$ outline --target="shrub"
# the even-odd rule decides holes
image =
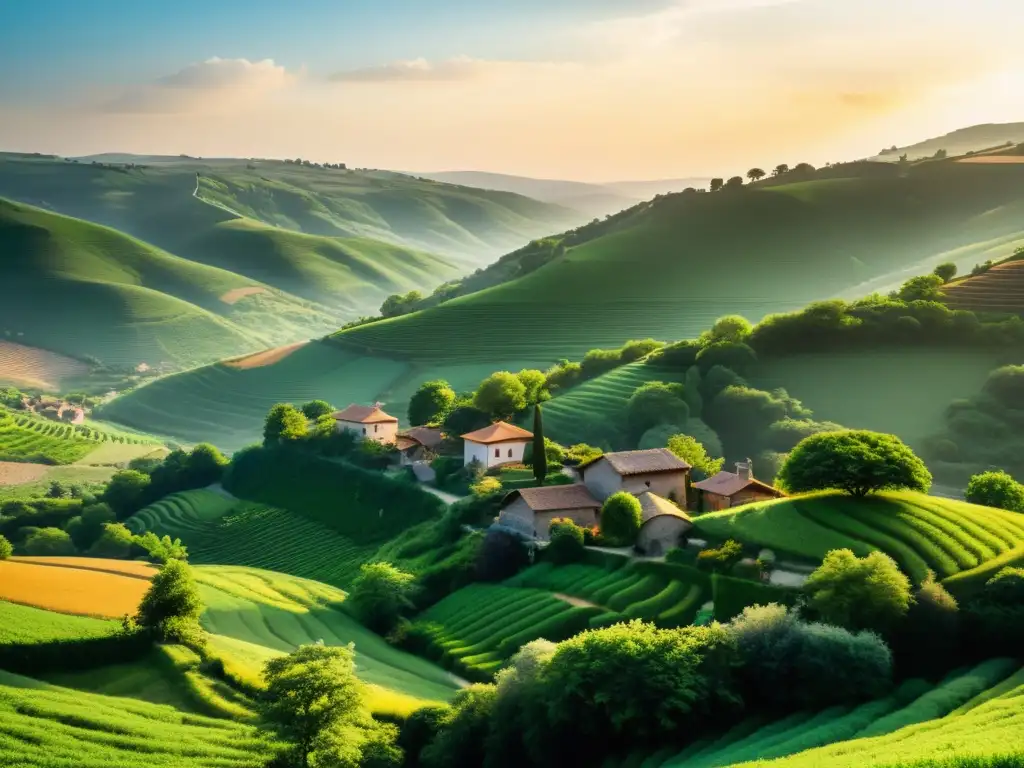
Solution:
[[[847,705],[883,696],[892,685],[892,655],[880,637],[870,632],[853,633],[838,627],[801,621],[795,611],[775,603],[747,607],[727,627],[735,642],[742,663],[737,673],[746,700],[774,713],[781,709],[822,709],[835,705]]]
[[[134,470],[123,470],[114,474],[106,487],[102,496],[102,501],[110,507],[116,515],[117,519],[124,519],[145,506],[147,489],[151,482],[150,476]]]
[[[754,605],[765,605],[774,603],[791,607],[797,604],[801,594],[798,589],[777,586],[762,582],[715,573],[712,577],[712,593],[714,608],[714,617],[716,621],[726,622],[741,614],[746,607]]]
[[[356,617],[367,627],[381,634],[385,634],[391,630],[402,616],[413,607],[412,598],[415,591],[415,576],[400,570],[389,563],[377,562],[361,565],[359,576],[355,579],[347,602]]]
[[[852,430],[817,434],[802,441],[792,452],[779,474],[779,481],[791,492],[800,492],[837,488],[851,495],[861,497],[874,491],[905,489],[927,492],[931,484],[931,476],[924,464],[898,437],[873,432]]]
[[[855,631],[871,630],[886,634],[908,613],[911,600],[911,583],[890,556],[880,551],[873,552],[863,558],[859,558],[849,549],[829,551],[818,569],[813,572],[803,587],[806,598],[806,608],[812,617]]]
[[[103,532],[88,551],[89,556],[119,559],[124,559],[128,557],[132,549],[134,539],[130,530],[122,524],[116,523],[108,523],[103,525]]]
[[[491,418],[487,413],[468,403],[455,406],[444,418],[444,431],[451,436],[456,437],[485,427],[491,424]]]
[[[469,486],[471,491],[475,496],[480,497],[488,496],[502,491],[502,483],[495,477],[487,476],[483,476]]]
[[[957,273],[957,268],[955,264],[950,262],[946,262],[937,266],[933,271],[933,274],[940,278],[943,283],[947,283],[955,277]]]
[[[74,555],[76,551],[70,536],[63,530],[54,527],[40,528],[28,536],[24,544],[26,554],[34,556],[63,556]]]
[[[990,374],[982,390],[1005,408],[1024,409],[1024,366],[1005,366],[994,371]]]
[[[742,375],[751,369],[757,363],[757,356],[754,350],[746,344],[727,341],[713,343],[703,349],[696,357],[696,362],[702,373],[707,374],[714,366],[723,366]]]
[[[807,419],[798,419],[786,418],[769,425],[765,444],[771,449],[778,452],[785,453],[790,451],[803,440],[813,435],[825,432],[841,431],[843,429],[841,425],[830,422],[817,422]]]
[[[454,390],[447,381],[441,380],[427,381],[419,387],[409,402],[408,411],[409,422],[413,425],[424,425],[440,422],[454,406],[457,398]]]
[[[750,335],[753,328],[750,322],[745,318],[739,315],[728,315],[717,320],[708,333],[709,341],[713,343],[719,343],[723,342],[735,344],[742,344]]]
[[[182,634],[180,622],[169,623],[172,619],[183,620],[187,622],[197,622],[203,608],[198,589],[189,567],[183,561],[171,560],[153,577],[150,587],[140,603],[137,619],[139,625],[149,630],[161,640],[171,631]]]
[[[308,425],[306,416],[294,406],[290,404],[281,403],[272,407],[265,420],[264,429],[264,445],[270,445],[302,439],[308,434]]]
[[[681,385],[655,381],[647,383],[636,389],[627,404],[626,419],[629,430],[634,440],[638,440],[647,430],[660,424],[685,424],[689,416],[689,408],[683,397],[684,391]]]
[[[711,570],[717,573],[726,573],[743,557],[743,546],[735,540],[728,540],[718,548],[711,548],[703,550],[697,555],[697,566],[705,570]]]
[[[569,518],[559,518],[552,521],[549,530],[550,542],[545,554],[555,563],[564,564],[578,562],[583,559],[585,552],[585,530]]]
[[[1024,485],[1016,481],[1008,474],[1002,471],[991,471],[972,476],[968,484],[965,495],[967,501],[976,504],[1018,512],[1024,512]]]
[[[406,766],[421,766],[421,755],[423,750],[440,730],[449,710],[449,706],[427,706],[416,710],[402,723],[397,741],[397,745],[402,749],[406,756]]]
[[[473,404],[476,408],[494,418],[507,419],[512,417],[527,407],[526,387],[516,375],[505,371],[493,373],[481,383],[474,396]]]
[[[495,582],[509,578],[517,573],[529,563],[529,554],[521,538],[513,533],[493,528],[486,533],[478,555],[476,567],[478,576],[481,580]]]
[[[8,559],[13,553],[13,548],[9,540],[0,534],[0,561]]]
[[[600,518],[601,535],[610,546],[629,546],[634,543],[642,524],[642,510],[639,500],[634,496],[626,492],[618,492],[607,498],[602,507]]]
[[[302,405],[301,410],[304,416],[311,421],[316,421],[322,417],[331,415],[334,411],[333,405],[323,400],[313,400]]]

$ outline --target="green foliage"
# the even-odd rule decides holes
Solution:
[[[629,546],[634,543],[642,524],[642,510],[639,500],[629,492],[617,492],[606,499],[602,506],[600,517],[600,528],[603,539],[611,546]]]
[[[629,431],[637,440],[646,431],[660,424],[684,424],[689,417],[689,409],[683,397],[684,391],[681,385],[654,381],[645,384],[638,388],[630,398],[627,404],[626,419]]]
[[[323,417],[331,415],[335,410],[333,406],[325,400],[317,399],[305,403],[300,407],[303,414],[308,420],[315,421]]]
[[[699,552],[697,558],[697,566],[701,568],[714,571],[719,574],[729,572],[736,563],[743,557],[743,547],[739,542],[730,539],[717,548],[708,548]]]
[[[368,716],[361,699],[361,686],[356,676],[353,646],[329,647],[321,645],[302,645],[288,655],[269,660],[265,666],[266,693],[261,702],[261,714],[265,722],[278,736],[292,745],[299,765],[308,766],[312,755],[314,765],[329,764],[337,757],[347,732],[365,723]]]
[[[942,296],[940,288],[946,281],[937,274],[910,277],[892,297],[905,302],[920,301],[938,301]]]
[[[703,348],[696,358],[696,363],[702,373],[706,375],[714,366],[721,366],[727,368],[742,375],[749,371],[757,362],[757,355],[753,349],[745,343],[725,340],[721,341],[715,341]],[[735,328],[729,331],[735,334]]]
[[[712,597],[714,604],[714,619],[721,622],[727,622],[740,615],[747,606],[775,604],[791,607],[797,604],[800,594],[798,589],[776,586],[768,583],[716,573],[712,577]]]
[[[971,647],[983,653],[1015,654],[1024,640],[1024,567],[1004,567],[987,581],[983,589],[966,604],[964,613],[968,642]]]
[[[985,383],[984,392],[1007,408],[1020,409],[1024,408],[1024,366],[1005,366],[992,372]]]
[[[443,428],[448,435],[460,436],[488,426],[491,422],[491,418],[488,413],[470,404],[457,405],[445,416]]]
[[[774,451],[785,453],[790,451],[806,438],[819,433],[839,431],[843,429],[841,425],[830,422],[818,422],[808,419],[795,419],[787,417],[770,425],[767,431],[766,440],[767,447]]]
[[[527,406],[537,404],[551,398],[547,388],[547,377],[542,371],[534,369],[525,369],[518,372],[516,375],[525,388],[525,395]]]
[[[568,564],[582,560],[586,551],[584,545],[584,529],[568,518],[555,518],[551,523],[549,530],[550,543],[546,551],[546,555],[552,562],[560,564]]]
[[[965,492],[965,499],[971,503],[1018,512],[1024,512],[1024,486],[1016,481],[1007,473],[1000,471],[991,471],[972,476]]]
[[[800,492],[837,488],[851,495],[861,497],[875,491],[905,489],[927,492],[931,484],[931,475],[921,460],[896,436],[864,431],[846,431],[813,435],[796,446],[779,474],[779,480],[789,491]]]
[[[153,578],[150,586],[140,604],[137,617],[138,624],[147,629],[160,639],[169,634],[176,626],[175,622],[196,622],[203,609],[199,591],[189,566],[180,560],[169,560]]]
[[[806,596],[806,608],[813,617],[853,631],[870,630],[885,633],[892,630],[908,612],[911,600],[911,583],[891,557],[881,552],[873,552],[860,559],[851,550],[830,551],[818,569],[811,574],[803,588]]]
[[[541,406],[537,404],[534,408],[533,441],[533,448],[532,465],[534,477],[538,486],[543,485],[548,472],[547,451],[544,434]]]
[[[398,294],[391,295],[387,297],[380,308],[380,315],[384,318],[388,318],[397,317],[415,311],[417,304],[422,301],[424,297],[419,291],[413,290],[404,295]]]
[[[480,547],[476,567],[477,576],[481,581],[498,582],[513,576],[529,564],[529,554],[523,540],[517,535],[495,527],[488,530]]]
[[[63,556],[74,555],[76,551],[70,536],[63,530],[53,527],[46,527],[35,531],[25,539],[24,548],[26,554],[36,556]]]
[[[940,278],[943,283],[947,283],[955,277],[957,273],[957,268],[955,264],[951,262],[945,262],[935,267],[933,274]]]
[[[106,487],[102,496],[102,501],[110,507],[119,519],[124,519],[142,507],[144,503],[146,493],[151,481],[150,476],[134,470],[121,470],[113,475]]]
[[[306,437],[308,430],[308,421],[301,411],[291,404],[279,403],[272,408],[266,417],[263,433],[264,444],[269,446],[284,442],[297,440]]]
[[[723,342],[733,344],[742,344],[751,334],[753,327],[747,319],[739,315],[728,315],[717,320],[708,333],[708,343],[715,344]]]
[[[131,531],[122,524],[116,523],[103,524],[102,534],[92,545],[88,552],[89,556],[118,559],[126,559],[130,555],[134,541]]]
[[[913,594],[913,598],[907,614],[894,633],[892,642],[897,668],[904,677],[915,675],[928,676],[940,674],[956,666],[961,656],[961,624],[959,606],[956,600],[935,577],[934,573],[929,572],[928,576]]]
[[[394,628],[403,615],[413,607],[412,598],[415,591],[415,576],[401,570],[386,562],[377,562],[361,565],[359,576],[354,581],[348,600],[354,614],[365,626],[381,634],[385,634]]]
[[[502,483],[498,478],[484,475],[474,482],[470,484],[469,488],[472,494],[477,497],[486,497],[500,492],[503,488]]]
[[[676,434],[669,438],[667,446],[672,453],[690,464],[693,468],[707,477],[711,477],[721,470],[724,462],[722,458],[711,458],[704,446],[693,437],[685,434]]]
[[[454,406],[456,401],[456,393],[446,380],[435,380],[423,383],[416,391],[409,402],[408,413],[409,423],[415,426],[438,423],[444,419]]]
[[[481,411],[496,419],[510,419],[527,406],[526,387],[516,375],[505,371],[500,371],[493,374],[481,383],[474,396],[473,405]]]
[[[13,553],[13,548],[9,540],[0,534],[0,561],[8,559]]]
[[[770,712],[802,708],[822,709],[829,706],[854,703],[885,695],[892,684],[893,662],[890,650],[878,635],[870,632],[854,633],[839,627],[801,621],[795,611],[778,604],[749,606],[727,626],[736,644],[742,662],[738,674],[746,701]]]

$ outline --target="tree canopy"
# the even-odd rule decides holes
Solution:
[[[949,262],[938,265],[934,270],[933,274],[940,278],[943,283],[947,283],[955,277],[958,271],[956,265],[950,262]]]
[[[862,497],[874,491],[906,489],[927,492],[931,485],[932,476],[922,461],[896,436],[866,431],[846,431],[820,433],[807,438],[795,447],[779,473],[779,480],[791,493],[830,489],[839,489],[853,496]]]
[[[976,504],[1003,509],[1016,512],[1024,512],[1024,485],[1015,481],[1008,473],[1001,471],[990,471],[972,476],[966,489],[965,497],[967,501]]]
[[[474,396],[473,406],[494,418],[501,419],[508,419],[527,407],[526,387],[517,375],[502,370],[493,374],[481,383]]]
[[[139,606],[137,619],[139,624],[161,635],[166,634],[166,624],[172,620],[180,620],[186,622],[197,622],[203,607],[197,586],[189,566],[181,560],[172,559],[168,561],[152,579],[150,587],[144,596]]]
[[[649,429],[662,423],[677,424],[685,424],[689,416],[689,408],[684,399],[684,391],[682,385],[653,381],[645,384],[637,388],[627,403],[626,420],[630,434],[637,440]]]
[[[406,611],[412,607],[412,596],[415,590],[415,576],[405,572],[386,562],[362,564],[359,576],[355,579],[347,601],[357,618],[367,627],[382,634],[391,630]]]
[[[118,519],[123,519],[137,511],[141,508],[147,490],[151,482],[150,476],[135,470],[122,470],[115,473],[107,485],[102,496],[102,501],[108,505],[115,513]]]
[[[693,437],[685,434],[677,434],[670,437],[667,444],[668,449],[675,455],[687,462],[695,469],[707,477],[713,476],[721,470],[724,463],[724,458],[711,458],[704,446]]]
[[[293,405],[281,403],[272,407],[266,418],[264,428],[264,443],[267,445],[300,439],[306,436],[308,431],[308,422],[304,414]]]
[[[883,633],[893,628],[908,612],[911,602],[911,582],[890,556],[879,550],[859,559],[849,548],[828,552],[820,567],[812,573],[803,587],[808,611],[815,617],[828,623],[854,631],[871,630]]]
[[[315,421],[324,416],[329,415],[335,410],[331,404],[323,400],[313,400],[302,405],[301,410],[303,414],[308,420]]]
[[[409,403],[408,410],[408,418],[411,425],[418,426],[436,423],[442,420],[454,407],[457,397],[454,390],[446,380],[435,380],[423,383],[414,394]]]

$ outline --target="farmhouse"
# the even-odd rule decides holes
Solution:
[[[523,461],[526,445],[532,441],[533,433],[505,422],[497,422],[487,427],[461,436],[464,441],[464,462],[466,466],[475,462],[486,468]]]
[[[344,409],[333,414],[336,424],[337,431],[348,431],[360,436],[385,444],[396,443],[399,422],[397,418],[389,415],[383,411],[380,403],[376,403],[372,406],[351,405]]]
[[[582,527],[593,528],[598,524],[601,504],[583,484],[574,484],[515,490],[506,496],[502,502],[498,523],[532,539],[548,540],[551,521],[558,518],[569,518]]]
[[[577,467],[577,473],[583,484],[587,486],[596,498],[603,499],[619,491],[626,491],[638,496],[649,491],[676,502],[685,508],[687,499],[686,487],[691,465],[680,459],[667,449],[656,449],[607,453]]]
[[[410,465],[420,461],[427,461],[434,455],[445,438],[440,429],[425,427],[415,427],[398,433],[396,443],[400,456],[400,464],[405,465]]]
[[[736,462],[736,472],[722,471],[710,478],[693,484],[693,488],[700,490],[703,496],[702,507],[704,511],[717,511],[756,501],[778,498],[785,495],[783,492],[754,478],[751,460],[748,458],[746,462]]]
[[[666,449],[609,453],[578,468],[579,481],[574,484],[515,490],[503,499],[497,524],[534,539],[548,540],[551,520],[558,518],[570,518],[580,526],[591,528],[599,523],[600,510],[605,500],[614,493],[624,491],[634,494],[641,502],[643,522],[637,543],[646,553],[656,556],[677,545],[679,538],[692,527],[691,519],[671,501],[660,494],[671,495],[685,504],[687,479],[691,466]]]

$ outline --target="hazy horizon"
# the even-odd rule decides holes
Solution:
[[[0,83],[0,145],[4,150],[79,155],[107,152],[236,157],[299,157],[375,168],[464,170],[596,183],[712,176],[780,163],[836,161],[874,155],[883,146],[908,144],[970,125],[1024,120],[1024,54],[1014,36],[1024,20],[1024,10],[1000,0],[907,0],[899,4],[834,0],[562,0],[555,7],[537,0],[486,8],[465,0],[356,2],[343,9],[325,0],[310,0],[299,14],[270,1],[206,3],[188,0],[166,9],[110,0],[90,9],[69,0],[43,0],[10,8],[0,34],[0,67],[20,75]]]

